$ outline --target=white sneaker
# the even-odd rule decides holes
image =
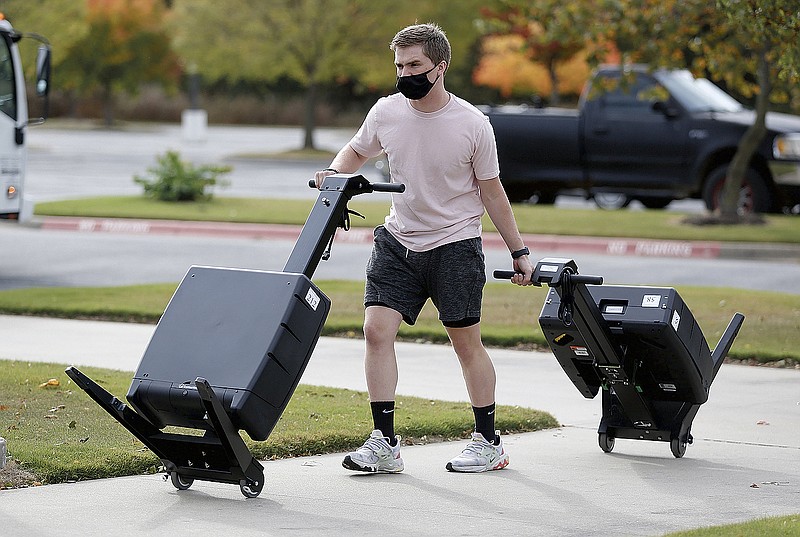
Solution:
[[[495,445],[484,438],[482,434],[475,432],[472,433],[472,439],[460,455],[449,461],[446,465],[447,470],[455,472],[469,472],[474,473],[492,470],[499,470],[506,467],[509,463],[509,458],[504,449],[502,441],[497,430],[496,434],[500,444]]]
[[[404,467],[403,461],[400,455],[400,436],[396,436],[396,446],[389,445],[389,438],[383,436],[381,430],[373,430],[370,436],[360,448],[346,455],[342,463],[343,467],[356,471],[383,473],[397,473],[403,471]]]

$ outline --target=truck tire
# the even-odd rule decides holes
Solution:
[[[651,209],[663,209],[673,201],[672,198],[667,197],[647,196],[644,196],[635,198],[646,208]]]
[[[764,178],[754,168],[748,168],[739,194],[738,207],[740,213],[745,214],[769,212],[773,210],[774,203],[772,194]],[[708,211],[716,211],[719,207],[722,191],[727,174],[728,165],[723,165],[713,170],[708,176],[705,183],[702,196]]]
[[[595,202],[598,207],[605,210],[618,210],[627,207],[631,201],[631,198],[622,193],[608,192],[598,192],[592,195]]]
[[[509,184],[503,184],[508,199],[512,203],[520,203],[528,201],[533,196],[535,192],[528,188],[513,183]]]
[[[530,199],[531,201],[535,201],[535,204],[540,205],[554,205],[557,195],[557,193],[553,191],[537,191]]]
[[[554,204],[557,195],[557,191],[537,190],[533,189],[528,185],[521,186],[513,183],[511,186],[504,184],[504,188],[511,203],[528,203],[542,205],[550,205]]]

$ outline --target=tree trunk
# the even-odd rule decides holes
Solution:
[[[756,98],[756,118],[754,124],[749,127],[738,144],[736,152],[728,169],[728,174],[721,195],[719,210],[719,216],[722,221],[734,223],[740,221],[738,207],[740,191],[751,160],[766,133],[766,126],[765,121],[771,89],[770,72],[769,65],[766,58],[766,52],[762,51],[758,56],[757,75],[759,86],[759,92]]]
[[[560,96],[558,88],[559,83],[558,76],[556,69],[556,62],[553,60],[549,60],[547,66],[550,78],[552,85],[550,99],[550,106],[556,106],[560,105]]]
[[[318,87],[316,82],[310,81],[306,92],[305,107],[304,132],[304,149],[315,149],[314,144],[313,137],[315,126],[315,118],[317,95]]]
[[[110,84],[106,84],[103,88],[102,94],[104,114],[105,127],[112,127],[114,122],[114,95]]]

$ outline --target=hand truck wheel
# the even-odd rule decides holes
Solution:
[[[254,481],[248,479],[240,481],[240,489],[243,495],[247,498],[256,498],[261,492],[263,488],[263,482],[259,481]]]
[[[606,433],[598,433],[598,442],[600,447],[604,452],[609,453],[613,450],[615,443],[614,437]]]
[[[190,488],[193,483],[194,479],[188,477],[182,476],[175,471],[170,473],[170,478],[173,485],[176,489],[181,490],[186,490]]]
[[[670,440],[670,447],[671,451],[675,458],[682,458],[686,451],[687,446],[687,442],[683,440],[678,437],[675,437]]]

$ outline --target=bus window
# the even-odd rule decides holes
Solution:
[[[4,33],[0,39],[0,111],[16,120],[17,118],[16,95],[15,87],[14,66],[6,35]]]

